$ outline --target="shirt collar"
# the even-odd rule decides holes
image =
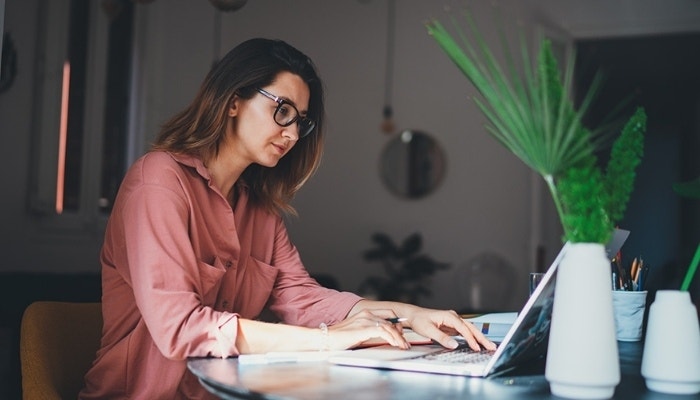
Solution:
[[[211,175],[209,171],[204,164],[202,160],[198,157],[193,155],[168,152],[173,159],[177,162],[181,164],[195,169],[200,176],[211,183]],[[239,188],[248,189],[247,183],[241,178],[235,183]]]
[[[204,164],[201,159],[193,155],[176,153],[168,152],[173,159],[179,163],[184,165],[196,169],[197,173],[207,180],[211,180],[211,176],[208,170]]]

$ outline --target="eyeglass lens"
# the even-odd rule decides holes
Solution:
[[[297,121],[299,132],[299,137],[305,137],[314,129],[315,125],[314,121],[306,117],[301,116],[293,105],[283,101],[279,103],[274,115],[274,119],[276,123],[282,126],[288,126]]]
[[[258,88],[257,91],[272,100],[278,103],[273,116],[274,121],[281,126],[286,127],[297,121],[298,126],[298,132],[300,139],[311,133],[315,127],[315,123],[312,119],[300,115],[296,107],[287,101],[276,96],[262,89]]]

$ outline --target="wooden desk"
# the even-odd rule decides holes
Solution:
[[[203,386],[223,399],[332,399],[336,400],[351,399],[455,399],[459,398],[480,399],[542,399],[557,398],[550,394],[549,386],[544,377],[544,361],[529,365],[506,375],[488,378],[468,378],[455,376],[383,370],[332,365],[324,362],[257,365],[239,365],[236,358],[223,359],[193,358],[188,361],[188,367],[200,380]],[[641,358],[643,343],[618,342],[622,379],[615,392],[615,399],[645,399],[649,400],[668,399],[668,395],[648,391],[640,374]],[[697,396],[673,396],[674,400],[697,399]]]

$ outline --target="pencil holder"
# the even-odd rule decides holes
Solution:
[[[646,305],[647,291],[629,291],[617,290],[613,292],[613,306],[617,340],[620,341],[632,342],[641,340],[643,331],[643,323]]]

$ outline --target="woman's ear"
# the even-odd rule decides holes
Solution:
[[[240,98],[236,95],[234,95],[234,97],[230,100],[228,110],[228,116],[230,117],[234,117],[238,114]]]

